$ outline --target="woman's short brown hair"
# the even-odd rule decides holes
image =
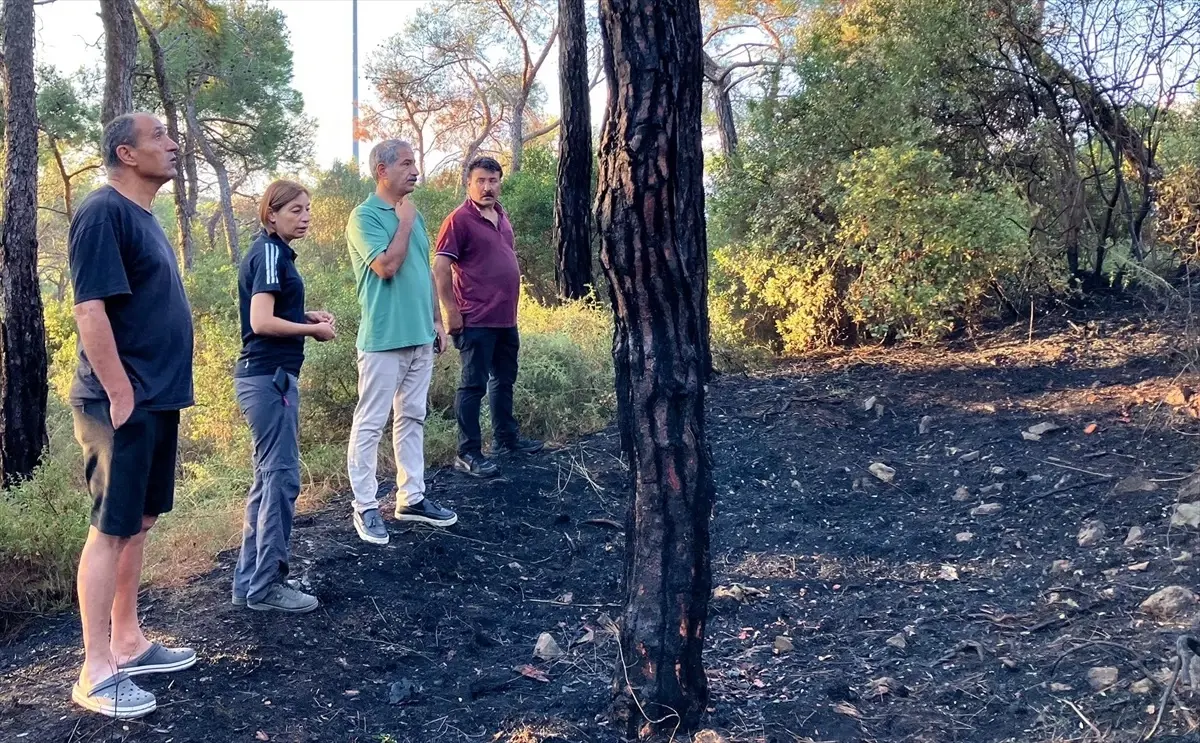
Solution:
[[[269,184],[263,193],[259,205],[259,215],[262,226],[272,232],[268,217],[270,213],[280,211],[289,203],[302,195],[310,196],[309,191],[303,186],[291,180],[280,179]]]

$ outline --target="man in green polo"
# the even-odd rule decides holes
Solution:
[[[415,190],[419,173],[411,145],[399,140],[386,140],[373,147],[368,162],[377,190],[350,213],[346,233],[350,257],[356,278],[361,317],[357,339],[358,361],[358,399],[348,445],[347,464],[354,500],[353,522],[360,539],[373,544],[388,544],[389,535],[379,510],[377,470],[378,446],[390,410],[393,414],[393,442],[397,471],[396,519],[445,527],[456,523],[456,514],[425,497],[423,431],[435,354],[445,349],[446,341],[430,270],[430,246],[422,217],[409,196]]]

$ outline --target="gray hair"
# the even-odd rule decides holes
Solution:
[[[412,150],[411,144],[405,140],[395,139],[388,139],[380,142],[373,147],[369,155],[369,167],[373,180],[379,181],[378,169],[380,165],[389,167],[399,159],[400,150],[405,148]]]
[[[136,113],[127,113],[114,117],[103,129],[101,150],[105,167],[111,168],[122,165],[117,151],[120,146],[135,146],[137,142],[136,120],[140,114]]]

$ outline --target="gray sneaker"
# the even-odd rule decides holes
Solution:
[[[385,545],[389,543],[389,535],[379,510],[375,508],[361,513],[355,512],[353,518],[355,528],[361,540],[374,544]]]
[[[299,591],[284,583],[276,583],[269,590],[266,596],[260,601],[247,603],[248,609],[263,611],[273,610],[291,613],[306,613],[312,611],[318,607],[319,603],[316,597]]]

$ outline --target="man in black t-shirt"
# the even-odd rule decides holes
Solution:
[[[80,559],[78,589],[86,659],[71,698],[87,709],[115,718],[140,717],[156,709],[155,696],[135,686],[129,676],[189,669],[197,660],[190,648],[168,648],[147,640],[138,623],[137,599],[146,534],[158,516],[172,509],[180,410],[194,404],[192,377],[193,331],[191,312],[171,244],[149,209],[159,188],[175,176],[177,147],[155,116],[129,113],[113,119],[104,129],[102,148],[109,183],[88,196],[76,211],[69,233],[69,259],[79,337],[77,370],[70,393],[76,436],[83,450],[88,488],[93,499],[91,527]]]

